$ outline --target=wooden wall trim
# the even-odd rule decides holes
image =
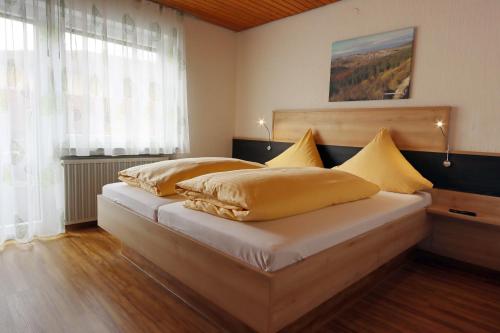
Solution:
[[[500,157],[500,153],[492,152],[488,152],[470,151],[457,150],[453,150],[450,152],[454,154],[467,155],[486,156],[491,156]]]
[[[381,128],[389,128],[396,144],[400,149],[416,151],[427,151],[440,152],[445,151],[448,143],[448,130],[445,131],[445,137],[435,125],[437,121],[443,121],[445,125],[449,124],[451,107],[446,106],[432,106],[428,107],[401,107],[379,108],[329,109],[279,110],[273,111],[273,141],[293,142],[299,139],[308,128],[312,128],[314,132],[316,143],[324,145],[330,145],[354,147],[362,147],[369,143]]]

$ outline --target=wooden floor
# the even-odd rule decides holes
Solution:
[[[50,241],[36,241],[29,245],[8,245],[0,254],[0,332],[216,332],[221,331],[210,320],[194,311],[130,263],[120,255],[118,242],[102,230],[94,229],[71,232],[65,237]],[[304,331],[333,332],[500,332],[500,281],[497,275],[489,276],[455,268],[447,264],[417,258],[392,273],[367,293],[338,312],[318,315]]]

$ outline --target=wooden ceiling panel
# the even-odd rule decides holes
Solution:
[[[190,14],[208,22],[236,31],[240,31],[297,14],[338,1],[340,0],[154,0],[157,2]]]

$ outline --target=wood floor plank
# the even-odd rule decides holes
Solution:
[[[0,332],[218,332],[222,330],[209,318],[195,311],[132,264],[121,255],[119,242],[100,228],[71,231],[64,237],[49,241],[38,241],[25,245],[9,244],[0,253]],[[486,275],[461,269],[419,256],[385,277],[383,281],[372,287],[365,293],[350,293],[343,307],[325,307],[317,311],[318,316],[307,317],[307,326],[292,325],[284,331],[352,333],[357,332],[468,332],[475,333],[500,331],[500,275]]]
[[[51,241],[36,241],[25,250],[13,244],[8,246],[0,253],[1,270],[0,275],[0,292],[3,299],[8,301],[0,305],[2,332],[216,332],[220,330],[144,274],[120,255],[118,242],[102,230],[96,229],[68,233],[68,236]]]
[[[364,330],[364,326],[378,324],[376,332],[385,332],[500,332],[500,289],[494,280],[484,280],[477,275],[465,273],[449,267],[435,267],[426,263],[413,262],[408,266],[394,273],[346,311],[330,322],[328,326],[334,330],[342,331],[346,329]]]

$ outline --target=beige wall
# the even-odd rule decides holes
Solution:
[[[187,87],[191,148],[191,156],[231,156],[232,139],[234,131],[235,81],[236,39],[235,33],[186,15],[185,20],[186,57],[187,75]]]
[[[256,126],[257,118],[262,117],[271,122],[271,110],[281,108],[330,108],[396,106],[450,105],[454,107],[451,129],[452,149],[500,152],[500,0],[344,0],[338,3],[237,34],[237,79],[235,136],[265,138],[265,132]],[[328,103],[330,54],[331,42],[339,40],[402,28],[412,26],[417,27],[411,100]]]

